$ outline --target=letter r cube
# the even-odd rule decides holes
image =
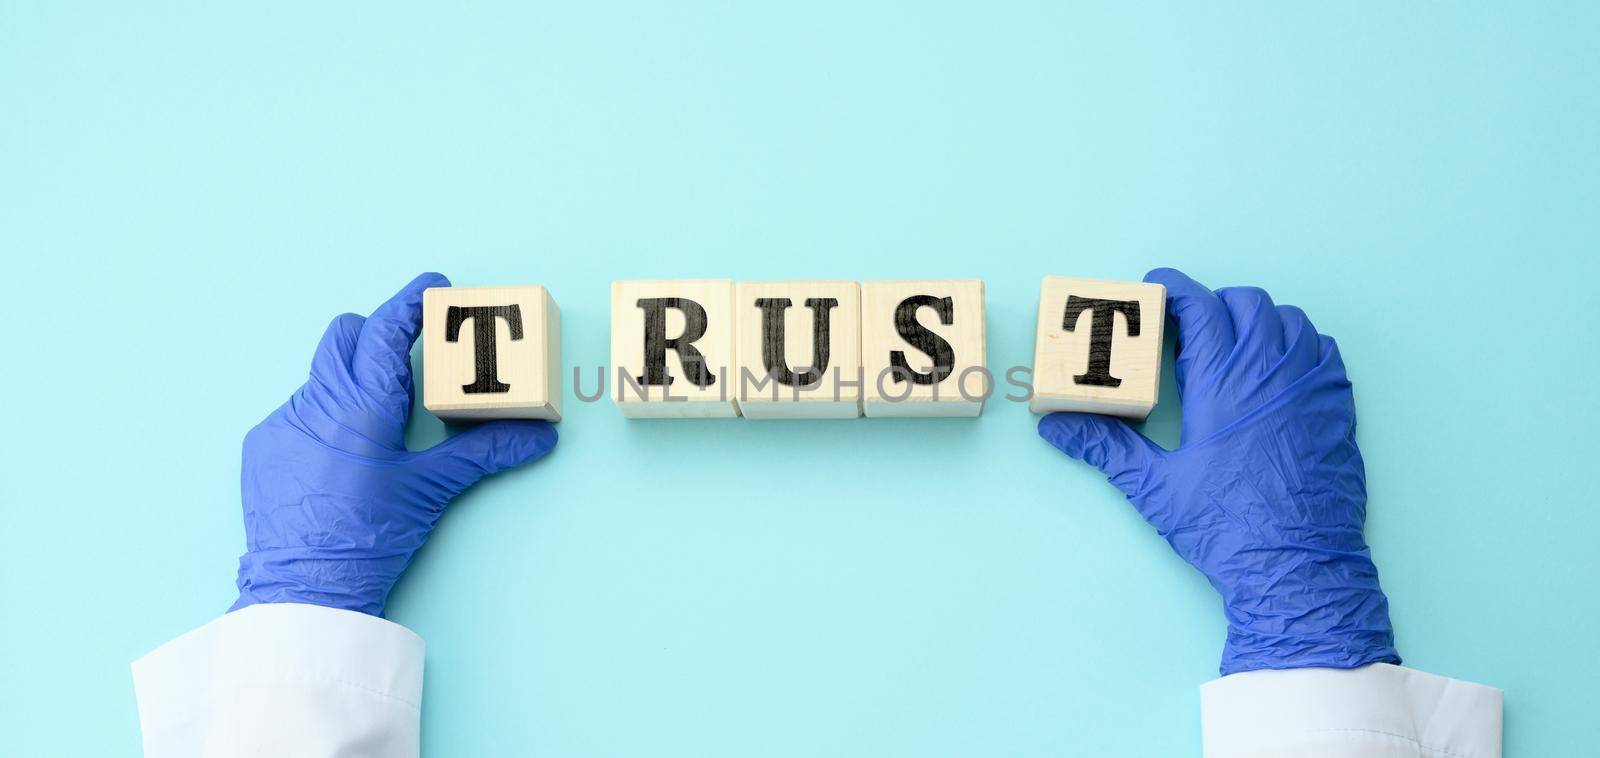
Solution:
[[[477,420],[511,418],[559,421],[561,417],[560,319],[558,306],[544,287],[536,285],[501,287],[455,287],[426,289],[423,298],[423,406],[440,418],[451,420]]]
[[[1157,402],[1160,382],[1165,298],[1165,287],[1155,284],[1045,276],[1041,287],[1034,359],[1034,394],[1029,404],[1032,412],[1077,411],[1144,419]]]
[[[613,281],[611,295],[611,354],[610,381],[613,400],[626,418],[704,418],[738,416],[733,392],[735,355],[734,283],[729,279],[710,280],[651,280]]]

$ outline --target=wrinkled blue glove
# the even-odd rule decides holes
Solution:
[[[230,611],[260,603],[304,603],[382,615],[388,593],[432,529],[447,503],[482,477],[532,461],[546,454],[558,441],[554,427],[543,421],[498,421],[471,428],[421,452],[408,452],[402,439],[413,396],[409,352],[420,330],[422,290],[450,285],[442,274],[422,274],[366,318],[353,314],[340,315],[329,325],[313,358],[309,379],[290,399],[246,435],[243,448],[242,497],[248,552],[241,557],[237,581],[240,595]]]
[[[1319,335],[1300,308],[1276,305],[1261,289],[1242,287],[1210,291],[1175,269],[1156,269],[1144,279],[1167,287],[1169,314],[1179,328],[1175,372],[1182,403],[1181,446],[1173,452],[1162,449],[1118,419],[1089,414],[1055,413],[1040,419],[1039,433],[1063,452],[1101,469],[1181,556],[1205,574],[1222,597],[1229,627],[1220,670],[1223,675],[1250,670],[1315,667],[1352,668],[1376,662],[1398,663],[1385,595],[1363,536],[1366,497],[1363,462],[1356,444],[1352,389],[1333,338]]]

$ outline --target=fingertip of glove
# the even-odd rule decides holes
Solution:
[[[426,453],[432,459],[446,461],[465,461],[485,473],[492,473],[520,466],[543,457],[556,445],[557,436],[552,426],[546,421],[509,419],[486,422],[451,437]]]
[[[1079,450],[1081,446],[1075,443],[1079,436],[1071,434],[1077,418],[1081,415],[1064,412],[1056,412],[1042,416],[1037,425],[1037,431],[1040,436],[1061,451],[1073,457],[1079,457]]]
[[[1158,267],[1150,270],[1146,273],[1142,280],[1147,283],[1167,284],[1174,281],[1186,281],[1190,279],[1187,274],[1177,269],[1169,267]]]
[[[555,447],[559,439],[558,433],[554,425],[547,421],[539,420],[508,420],[502,422],[507,428],[524,435],[531,444],[529,445],[530,453],[529,459],[540,457]]]
[[[528,426],[552,446],[559,440],[559,435],[556,426],[549,421],[531,421]]]
[[[412,282],[411,287],[419,289],[438,287],[452,287],[450,279],[441,273],[429,271],[419,274]]]

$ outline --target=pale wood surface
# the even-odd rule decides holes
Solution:
[[[741,414],[748,419],[855,418],[861,414],[860,311],[860,289],[857,282],[846,280],[809,280],[801,281],[741,282],[736,285],[736,305],[737,372],[734,386]],[[782,385],[767,376],[764,352],[771,337],[764,328],[765,311],[756,304],[759,299],[786,299],[791,303],[783,312],[783,355],[792,374],[813,366],[815,356],[816,311],[805,304],[812,299],[833,299],[837,305],[827,309],[828,361],[816,386],[807,388]]]
[[[611,387],[611,396],[626,418],[712,418],[737,416],[733,387],[738,379],[735,367],[735,322],[733,310],[734,285],[730,279],[709,280],[638,280],[613,282],[611,301],[611,363],[607,380]],[[666,351],[666,374],[674,379],[669,387],[628,384],[626,376],[638,380],[643,374],[645,366],[646,311],[638,305],[639,299],[680,298],[697,302],[706,313],[706,331],[691,344],[706,358],[706,369],[716,379],[707,387],[697,387],[689,381],[677,350]],[[667,308],[665,337],[672,339],[684,334],[686,320],[682,309]]]
[[[1099,413],[1143,419],[1156,404],[1159,392],[1164,324],[1165,289],[1158,284],[1045,276],[1039,300],[1033,379],[1035,393],[1029,405],[1032,412],[1071,411]],[[1087,310],[1078,315],[1072,331],[1064,328],[1067,303],[1070,297],[1137,302],[1139,306],[1139,335],[1130,337],[1125,313],[1113,313],[1109,374],[1122,382],[1118,387],[1084,385],[1073,378],[1088,372],[1093,314]]]
[[[871,281],[862,283],[862,361],[864,372],[864,415],[871,417],[930,416],[977,416],[982,412],[984,388],[992,384],[980,371],[986,360],[984,285],[980,279],[958,280],[917,280]],[[914,314],[915,322],[948,342],[955,356],[949,375],[933,385],[894,381],[890,372],[892,351],[902,351],[911,369],[921,373],[933,365],[933,357],[909,344],[896,328],[896,312],[907,298],[926,295],[937,299],[950,298],[952,322],[944,325],[934,307],[919,307]],[[964,382],[966,398],[958,388],[958,382]]]
[[[459,420],[514,418],[560,421],[562,399],[559,307],[543,285],[430,288],[423,296],[423,406],[440,418]],[[463,387],[474,383],[476,376],[474,320],[461,324],[457,341],[446,341],[446,321],[449,307],[513,306],[518,306],[523,330],[522,339],[512,340],[509,320],[495,318],[497,379],[510,387],[506,392],[467,393]]]

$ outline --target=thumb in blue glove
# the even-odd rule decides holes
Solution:
[[[420,330],[422,293],[426,288],[450,286],[445,276],[422,274],[366,318],[348,313],[333,319],[313,357],[309,380],[285,403],[247,434],[243,446],[242,497],[248,552],[241,557],[237,582],[240,594],[230,611],[260,603],[307,603],[382,616],[388,594],[436,523],[447,503],[482,477],[535,460],[550,451],[558,439],[554,427],[543,421],[498,421],[470,428],[423,452],[407,451],[402,440],[413,398],[409,352]]]
[[[1179,330],[1175,371],[1182,403],[1181,447],[1166,451],[1118,419],[1089,414],[1055,413],[1041,419],[1038,433],[1062,451],[1101,470],[1182,557],[1205,574],[1222,596],[1229,627],[1220,670],[1223,675],[1249,670],[1315,667],[1352,668],[1376,662],[1398,663],[1385,597],[1363,535],[1366,502],[1364,468],[1356,442],[1352,389],[1333,338],[1319,335],[1303,311],[1291,306],[1276,306],[1264,290],[1228,287],[1214,293],[1175,269],[1156,269],[1145,280],[1166,286],[1169,314]]]

